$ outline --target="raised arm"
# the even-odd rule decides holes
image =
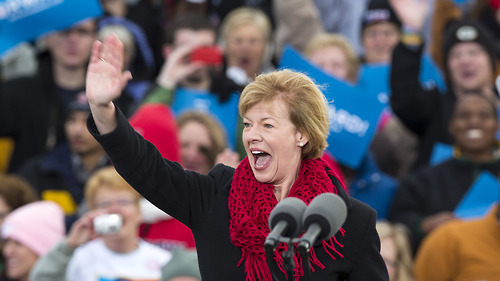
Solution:
[[[111,34],[106,37],[104,42],[96,41],[92,47],[90,62],[87,70],[86,85],[86,93],[97,128],[100,134],[105,134],[114,130],[118,124],[115,115],[115,107],[112,101],[118,98],[121,94],[128,81],[132,77],[129,71],[123,71],[123,63],[124,49],[123,45],[115,34]]]

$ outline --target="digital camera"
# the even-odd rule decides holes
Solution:
[[[98,216],[94,218],[93,223],[95,233],[99,235],[107,235],[114,234],[119,232],[122,226],[123,221],[122,217],[118,214],[104,214]]]

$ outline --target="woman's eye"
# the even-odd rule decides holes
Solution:
[[[251,126],[249,123],[243,123],[244,127],[247,128]]]
[[[273,126],[274,125],[268,124],[263,125],[267,128],[272,128]]]

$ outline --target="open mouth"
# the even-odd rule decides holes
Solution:
[[[252,151],[252,152],[254,159],[254,167],[258,170],[262,170],[266,168],[270,165],[272,158],[273,157],[269,154],[263,151]]]
[[[466,132],[466,136],[471,139],[477,139],[482,137],[484,133],[483,132],[482,130],[478,129],[471,129]]]

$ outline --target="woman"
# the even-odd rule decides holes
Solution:
[[[206,113],[195,111],[186,111],[177,118],[177,123],[179,134],[179,138],[182,163],[185,169],[197,172],[203,174],[208,174],[215,164],[217,155],[223,152],[226,147],[226,135],[223,129],[216,120]]]
[[[106,150],[120,174],[146,198],[154,204],[191,228],[196,241],[202,280],[271,280],[271,274],[265,260],[263,245],[269,230],[267,224],[269,213],[278,202],[288,196],[295,196],[309,203],[318,194],[328,192],[338,193],[344,200],[348,208],[349,214],[341,230],[332,238],[313,248],[310,259],[315,280],[388,280],[386,268],[380,254],[379,239],[375,229],[376,213],[370,208],[347,196],[341,182],[329,173],[324,162],[318,160],[326,146],[329,122],[325,98],[313,82],[304,75],[288,71],[275,72],[260,76],[243,91],[239,108],[245,124],[242,138],[248,157],[243,160],[236,170],[224,165],[218,165],[207,175],[186,171],[178,164],[162,158],[154,146],[144,140],[130,127],[122,113],[113,106],[112,100],[117,98],[130,77],[130,73],[121,71],[122,47],[116,36],[109,36],[103,43],[96,41],[87,73],[87,93],[92,110],[92,116],[89,120],[89,129]],[[281,244],[275,255],[276,262],[272,262],[271,270],[282,280],[287,280],[280,259],[285,245]],[[295,281],[303,274],[302,261],[296,257]]]
[[[272,28],[270,20],[264,12],[254,8],[243,7],[231,11],[220,25],[220,38],[219,43],[225,51],[226,61],[226,75],[240,85],[245,85],[254,79],[258,74],[268,72],[272,69],[271,62],[271,58],[272,52],[271,48]]]
[[[455,219],[453,212],[473,184],[482,172],[488,172],[498,177],[500,173],[500,160],[498,152],[498,142],[496,138],[496,133],[498,129],[498,121],[497,110],[493,101],[481,93],[469,93],[462,96],[456,101],[449,125],[449,131],[454,140],[454,154],[452,158],[437,165],[421,169],[403,179],[395,195],[388,217],[390,221],[406,224],[412,235],[413,253],[416,253],[422,239],[432,231],[446,222]]]
[[[65,232],[64,221],[64,213],[61,207],[53,201],[36,201],[19,207],[8,215],[3,223],[1,236],[3,240],[2,254],[5,258],[5,275],[0,276],[0,280],[5,281],[11,281],[15,280],[22,281],[35,280],[28,277],[36,262],[48,252],[59,240],[63,238]]]

